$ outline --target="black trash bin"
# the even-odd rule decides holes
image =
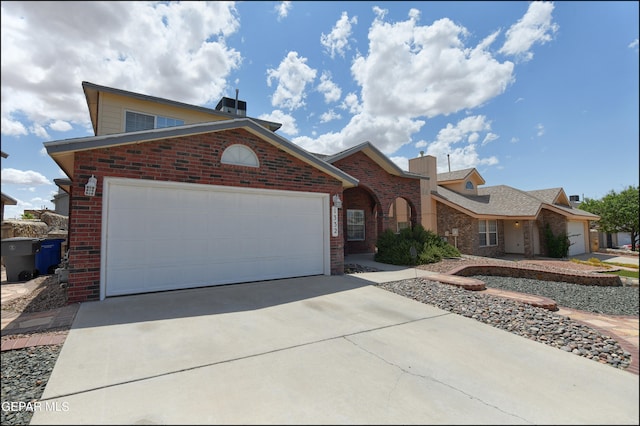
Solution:
[[[54,273],[56,268],[58,267],[61,261],[61,245],[66,239],[42,239],[40,249],[35,256],[35,265],[36,269],[40,275],[47,274],[49,275]]]
[[[9,282],[27,281],[39,275],[35,265],[35,255],[40,250],[41,244],[41,240],[37,238],[19,237],[4,239],[1,241],[2,255],[4,258],[8,283]]]

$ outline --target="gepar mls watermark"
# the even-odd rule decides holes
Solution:
[[[1,404],[2,411],[9,412],[18,412],[27,411],[34,412],[38,411],[61,412],[65,412],[69,411],[69,402],[51,401],[35,401],[31,402],[17,401],[3,401]]]

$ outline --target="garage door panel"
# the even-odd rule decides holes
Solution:
[[[569,239],[571,244],[569,248],[568,255],[572,256],[585,253],[586,251],[584,229],[584,224],[581,222],[568,222],[568,227],[567,225]]]
[[[224,284],[327,273],[329,252],[326,211],[328,194],[318,194],[181,184],[119,179],[104,179],[109,201],[103,226],[105,230],[104,294],[108,296],[211,285]]]

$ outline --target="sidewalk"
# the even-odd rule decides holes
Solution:
[[[80,304],[72,304],[59,308],[45,311],[30,313],[20,313],[3,310],[1,312],[1,336],[20,336],[14,339],[2,339],[0,351],[19,349],[26,347],[63,344],[79,308]],[[1,273],[1,300],[3,304],[27,294],[36,289],[42,282],[45,275],[25,282],[13,283],[7,283],[6,270],[3,265]]]

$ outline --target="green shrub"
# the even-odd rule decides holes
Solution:
[[[432,263],[436,263],[447,257],[460,257],[459,251],[450,244],[444,241],[434,233],[425,229],[421,225],[417,225],[412,228],[403,229],[398,234],[389,229],[385,230],[377,239],[377,246],[378,250],[375,256],[375,260],[384,263],[399,265],[413,265]],[[413,255],[412,257],[412,247],[415,249]]]
[[[567,258],[569,249],[571,243],[566,233],[561,233],[557,236],[552,233],[549,223],[546,223],[544,232],[548,251],[548,256],[554,258]]]

